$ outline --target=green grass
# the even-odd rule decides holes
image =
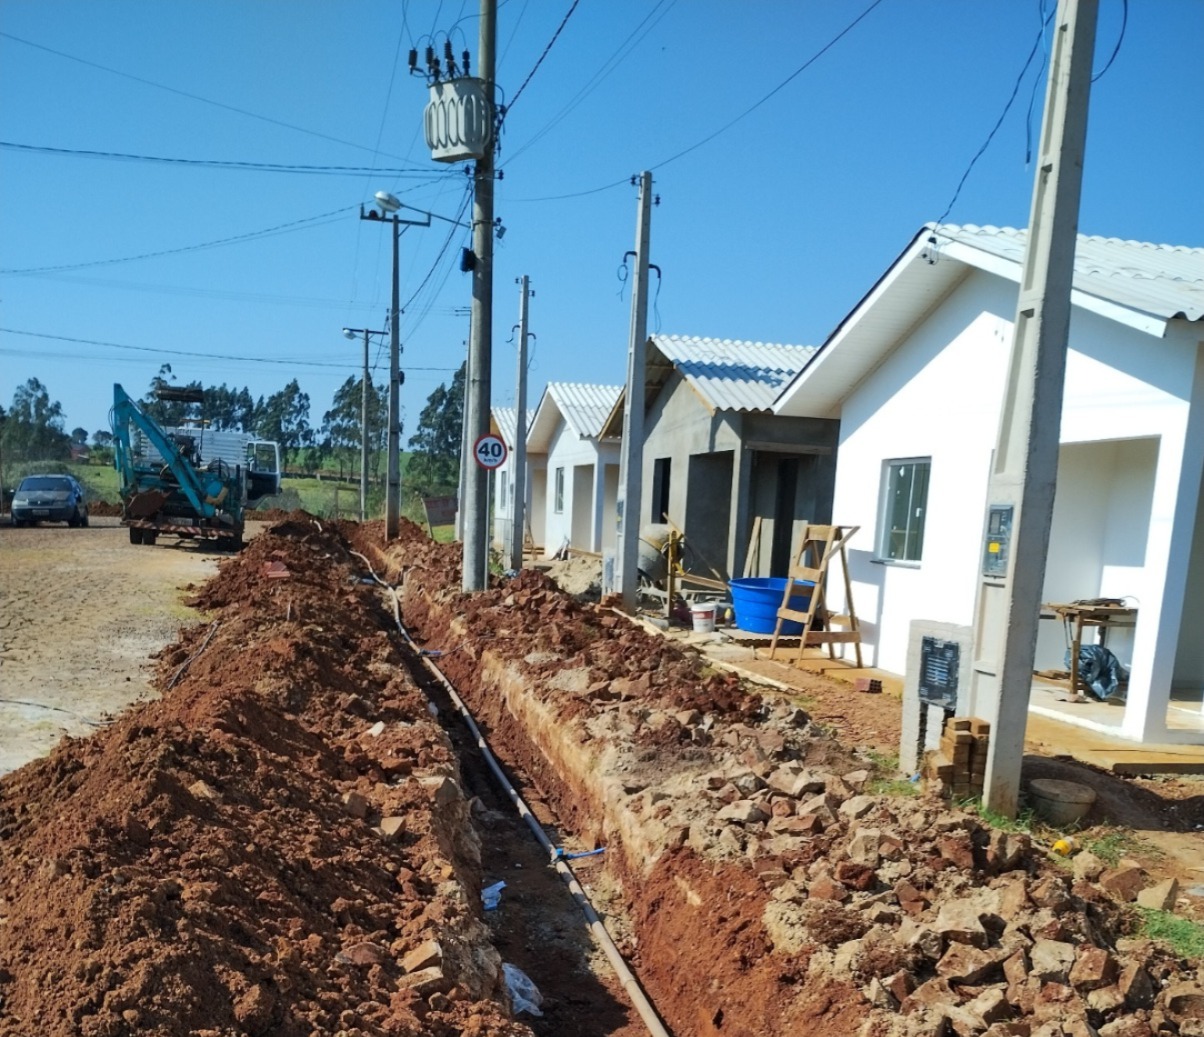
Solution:
[[[1136,856],[1157,859],[1163,856],[1162,852],[1154,845],[1138,837],[1128,830],[1114,829],[1096,837],[1085,840],[1085,848],[1094,854],[1110,867],[1116,866],[1122,858]]]
[[[965,809],[975,813],[992,827],[1006,832],[1039,836],[1044,826],[1031,808],[1025,808],[1019,811],[1016,817],[1012,818],[987,808],[977,799],[965,805]]]
[[[1142,919],[1138,935],[1166,945],[1176,956],[1192,959],[1204,958],[1204,925],[1177,916],[1170,912],[1141,908],[1136,908]]]
[[[118,479],[116,469],[111,465],[73,465],[69,469],[84,486],[90,500],[99,500],[114,504],[118,503]]]
[[[866,786],[866,792],[875,795],[886,795],[907,797],[918,795],[920,788],[919,783],[900,776],[898,755],[894,753],[886,753],[873,749],[868,749],[860,752],[870,765],[871,777]]]

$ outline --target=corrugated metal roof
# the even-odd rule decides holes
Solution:
[[[775,404],[775,412],[786,415],[836,416],[841,402],[904,336],[974,269],[982,269],[1017,283],[1021,275],[1027,231],[1010,228],[926,224],[822,345],[809,365],[784,389]],[[1204,249],[1152,244],[1080,235],[1076,244],[1073,303],[1160,338],[1172,319],[1200,320],[1204,306]]]
[[[583,438],[595,438],[600,434],[603,423],[622,390],[621,386],[599,385],[576,383],[552,382],[547,385],[547,391],[554,399],[562,415],[573,430]]]
[[[814,347],[671,335],[650,336],[651,343],[691,384],[714,410],[743,411],[771,411],[773,402],[784,387],[805,365],[815,351]]]
[[[517,421],[518,409],[514,407],[492,407],[493,423],[497,431],[509,449],[513,450],[517,437]],[[536,411],[528,410],[525,429],[529,432]]]
[[[1074,289],[1167,320],[1177,318],[1199,321],[1204,314],[1204,248],[1164,245],[1114,238],[1078,235],[1074,266]],[[1007,227],[944,224],[934,228],[938,241],[937,252],[944,239],[957,241],[1019,264],[1023,263],[1027,230]]]
[[[550,448],[556,425],[556,415],[562,416],[572,432],[584,439],[598,439],[604,422],[622,391],[622,387],[576,383],[548,382],[529,426],[528,449],[537,452],[545,452]]]

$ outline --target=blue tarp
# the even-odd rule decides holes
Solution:
[[[1082,682],[1094,696],[1102,702],[1110,698],[1114,701],[1124,701],[1124,692],[1120,690],[1120,683],[1128,679],[1129,673],[1112,652],[1105,647],[1093,644],[1080,646],[1078,665],[1078,673]],[[1066,667],[1071,667],[1070,649],[1066,654]]]

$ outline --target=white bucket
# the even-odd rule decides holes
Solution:
[[[717,608],[715,602],[694,604],[690,606],[692,616],[693,628],[694,632],[714,632]]]

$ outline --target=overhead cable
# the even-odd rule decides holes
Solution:
[[[178,350],[159,347],[146,347],[4,327],[0,327],[0,333],[26,336],[46,340],[88,345],[147,353],[255,363],[346,369],[357,369],[360,365],[350,360],[346,363],[337,363],[300,359],[295,357],[277,358],[242,356],[206,352]],[[409,371],[433,371],[442,372],[455,370],[455,368],[438,366],[406,366]],[[27,351],[18,355],[28,356]],[[9,352],[1,348],[0,352]]]
[[[377,174],[409,178],[422,178],[428,181],[447,179],[454,175],[450,173],[434,176],[430,168],[381,168],[369,166],[307,165],[302,164],[183,158],[80,149],[74,149],[0,141],[0,149],[65,156],[175,165],[245,171],[313,175]]]
[[[110,265],[197,251],[289,232],[324,222],[329,222],[345,213],[354,210],[355,206],[346,206],[316,216],[304,218],[261,230],[168,250],[164,250],[125,257],[96,260],[78,263],[26,268],[0,269],[0,274],[15,275],[24,275],[73,270],[104,265]]]
[[[996,122],[964,171],[949,201],[944,210],[935,222],[939,224],[943,223],[956,203],[965,184],[977,162],[986,151],[1000,128],[1017,96],[1021,85],[1033,60],[1041,46],[1044,35],[1045,24],[1043,23],[1034,40],[1033,44],[1012,88],[1011,93]],[[1050,11],[1046,23],[1054,17],[1055,11]]]
[[[507,113],[513,107],[545,59],[566,25],[569,19],[576,9],[581,0],[572,0],[571,5],[531,70],[511,99],[506,109]]]
[[[608,57],[585,84],[555,116],[516,149],[510,151],[507,165],[513,162],[559,124],[565,118],[612,73],[617,69],[643,39],[674,7],[677,0],[659,0],[656,4],[614,51]]]
[[[42,45],[7,32],[0,31],[0,36],[21,44],[145,85],[250,118],[360,150],[377,153],[379,149],[349,141],[253,112],[128,73]],[[390,158],[401,158],[391,154]]]
[[[820,58],[871,13],[884,0],[872,0],[869,6],[842,30],[774,88],[730,121],[688,147],[653,165],[644,167],[651,171],[659,169],[691,153],[726,132],[768,101]],[[607,190],[629,182],[628,177],[591,189],[562,195],[509,199],[513,201],[534,202],[579,197]]]

